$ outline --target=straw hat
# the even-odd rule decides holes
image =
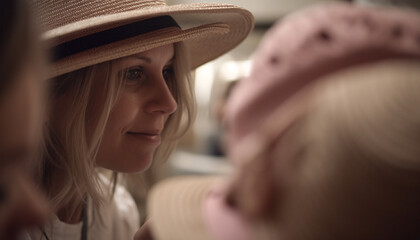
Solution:
[[[318,6],[290,15],[270,29],[263,39],[255,55],[250,77],[241,80],[228,101],[227,122],[229,129],[229,136],[234,144],[229,145],[229,159],[235,164],[241,164],[251,155],[258,144],[263,144],[262,138],[267,136],[265,131],[270,129],[278,135],[282,132],[269,127],[273,122],[280,126],[282,121],[277,121],[280,115],[286,122],[295,108],[287,108],[287,104],[291,102],[294,95],[302,91],[308,85],[344,69],[384,61],[405,61],[420,58],[420,13],[390,8],[369,8],[346,3],[337,3]],[[151,229],[156,240],[175,240],[179,239],[216,240],[233,239],[238,240],[251,239],[249,224],[240,214],[226,204],[227,191],[215,192],[220,204],[209,205],[208,201],[215,197],[214,187],[221,184],[229,185],[229,178],[187,176],[170,179],[156,185],[149,196],[148,203]],[[228,212],[229,220],[221,216],[220,211]],[[219,211],[219,217],[213,215]]]
[[[111,0],[107,1],[97,0],[33,0],[34,7],[39,13],[39,17],[44,30],[43,38],[49,43],[53,50],[54,58],[51,75],[53,77],[99,63],[131,55],[164,45],[181,41],[185,43],[191,62],[191,70],[221,55],[238,45],[251,31],[255,20],[249,11],[232,5],[203,3],[168,6],[164,0]]]
[[[225,201],[224,196],[227,189],[229,180],[223,176],[182,176],[176,178],[165,180],[159,183],[157,187],[153,188],[149,195],[148,208],[153,237],[158,240],[183,240],[187,239],[202,240],[246,240],[251,239],[248,233],[249,225],[233,210],[229,207]]]
[[[222,178],[213,176],[205,177],[188,176],[181,177],[167,181],[160,182],[157,188],[153,188],[150,194],[148,204],[149,216],[152,222],[151,228],[155,238],[158,240],[162,239],[180,240],[190,239],[201,240],[211,240],[210,233],[207,231],[205,222],[201,214],[202,204],[212,185],[216,182],[222,180]]]

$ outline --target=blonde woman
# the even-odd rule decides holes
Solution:
[[[253,17],[248,11],[231,5],[215,4],[198,4],[169,6],[160,0],[120,1],[59,1],[35,1],[34,6],[39,12],[45,31],[43,37],[51,46],[54,63],[51,69],[51,112],[47,121],[46,141],[41,163],[39,167],[38,183],[42,186],[51,201],[54,212],[50,222],[32,233],[32,239],[131,239],[139,226],[137,210],[130,195],[113,181],[108,181],[98,173],[99,166],[116,172],[132,173],[146,171],[153,161],[164,162],[174,148],[177,140],[192,123],[194,116],[194,102],[193,83],[189,75],[189,71],[204,63],[217,57],[239,44],[252,31]]]

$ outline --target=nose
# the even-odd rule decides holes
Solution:
[[[155,113],[169,115],[175,112],[177,108],[177,103],[173,96],[173,95],[168,86],[163,76],[158,76],[160,77],[155,78],[155,83],[150,91],[151,97],[146,106],[146,111],[150,113]]]

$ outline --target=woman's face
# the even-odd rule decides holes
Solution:
[[[111,112],[107,123],[97,157],[97,164],[102,167],[121,172],[136,172],[144,170],[148,168],[152,162],[155,150],[161,144],[161,134],[164,129],[167,119],[177,108],[177,104],[166,82],[173,80],[173,74],[174,46],[170,44],[117,60],[112,68],[117,69],[117,74],[124,79],[124,84],[119,95],[118,99]],[[104,82],[100,73],[95,80],[95,84]],[[101,101],[100,95],[96,101]]]

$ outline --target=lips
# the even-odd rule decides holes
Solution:
[[[161,130],[150,130],[148,131],[131,131],[127,132],[127,135],[135,139],[137,139],[143,141],[154,143],[160,143],[161,141]]]

